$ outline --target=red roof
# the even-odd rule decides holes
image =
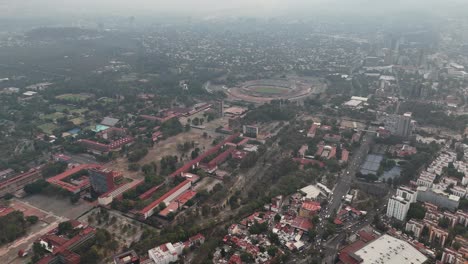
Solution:
[[[336,156],[336,152],[337,148],[336,147],[332,147],[329,154],[327,158],[329,159],[337,157]]]
[[[44,241],[49,243],[55,247],[61,246],[67,242],[67,239],[58,236],[54,234],[49,234],[42,238]]]
[[[208,165],[209,167],[213,167],[218,165],[222,163],[230,156],[233,151],[234,153],[235,148],[229,148],[229,149],[223,152],[209,162]]]
[[[315,136],[317,128],[318,128],[318,125],[314,124],[313,123],[308,132],[308,134],[314,135]]]
[[[109,149],[108,145],[94,141],[86,139],[81,139],[77,141],[83,145],[87,148],[93,149],[98,151],[107,152],[109,151]]]
[[[58,248],[56,249],[54,249],[54,253],[59,253],[65,250],[74,245],[78,242],[80,241],[86,236],[91,233],[95,233],[95,229],[91,227],[87,226],[89,227],[84,228],[80,233],[67,241]]]
[[[215,146],[196,158],[187,163],[183,166],[168,176],[170,177],[174,177],[180,175],[185,172],[189,171],[192,167],[193,166],[195,166],[202,160],[206,157],[217,152],[219,149],[227,143],[230,142],[236,138],[241,134],[237,133],[230,136]]]
[[[349,158],[349,151],[348,151],[345,149],[342,150],[341,160],[345,162],[347,162]]]
[[[182,206],[184,205],[197,194],[196,193],[195,191],[187,190],[187,191],[183,193],[175,199],[164,209],[158,214],[162,216],[167,216],[170,212],[174,212],[178,210],[180,206]]]
[[[321,208],[320,203],[312,201],[304,201],[302,204],[302,208],[309,211],[319,211]]]
[[[84,188],[90,185],[89,180],[89,179],[82,180],[80,184],[77,185],[73,184],[63,181],[65,179],[83,170],[85,170],[93,168],[100,168],[100,166],[95,164],[82,164],[57,175],[46,180],[50,183],[56,185],[69,191],[75,193],[83,188]]]
[[[187,163],[176,171],[169,175],[169,177],[175,177],[181,175],[181,174],[189,171],[192,167],[197,165],[201,160],[210,155],[215,153],[228,142],[230,142],[236,138],[241,134],[237,133],[230,136],[215,146],[196,158]],[[179,189],[186,184],[192,180],[186,180],[180,184],[158,199],[154,201],[140,211],[141,214],[145,214],[152,210],[168,197]]]
[[[337,225],[342,225],[343,223],[339,218],[335,218],[334,220],[334,224]]]
[[[163,123],[170,120],[170,119],[178,117],[182,114],[178,113],[169,112],[165,117],[160,117],[148,115],[140,115],[140,117],[146,120],[154,121],[158,121],[162,123]]]
[[[144,214],[152,210],[167,198],[180,189],[186,185],[190,183],[190,185],[192,181],[187,179],[172,189],[156,200],[151,203],[140,211],[140,213]]]
[[[141,200],[145,200],[149,198],[158,190],[165,184],[163,183],[157,186],[155,186],[151,188],[139,196],[139,197]]]
[[[291,223],[291,226],[297,229],[303,230],[304,231],[308,231],[309,229],[313,227],[313,226],[310,220],[306,218],[301,217],[297,217],[293,219]]]
[[[320,145],[317,150],[316,153],[316,155],[321,155],[324,149],[324,145]]]
[[[250,139],[249,138],[245,138],[242,140],[238,143],[237,142],[237,146],[241,146],[247,143]]]
[[[69,250],[71,248],[84,239],[87,239],[89,234],[95,233],[96,230],[93,228],[88,226],[79,232],[80,233],[68,240],[64,238],[56,236],[55,233],[58,229],[55,229],[40,238],[46,242],[52,242],[55,246],[53,250],[52,255],[48,255],[36,263],[44,264],[48,264],[55,256],[60,254],[64,258],[65,258],[67,263],[78,264],[80,260],[80,256],[78,254],[74,253]]]
[[[176,199],[180,204],[184,204],[186,203],[194,197],[197,193],[194,191],[188,190],[182,194],[177,198]]]
[[[229,260],[229,264],[242,264],[242,262],[240,256],[236,254],[233,254]]]
[[[9,207],[1,207],[0,210],[0,217],[6,216],[7,215],[15,211],[13,208]]]
[[[159,139],[159,137],[163,136],[162,135],[162,132],[161,131],[157,131],[153,133],[152,136],[152,140],[155,141]]]
[[[82,139],[78,141],[79,143],[83,144],[87,148],[88,148],[103,152],[108,152],[108,151],[117,149],[121,147],[134,141],[135,140],[131,137],[124,137],[111,142],[112,143],[106,144],[105,144],[90,140],[86,139]]]
[[[363,230],[360,230],[358,233],[358,235],[362,241],[367,243],[376,239],[376,237],[372,234]]]
[[[205,238],[202,234],[198,233],[198,234],[191,237],[189,239],[190,242],[200,242],[205,240]]]
[[[350,255],[354,253],[357,251],[362,248],[366,245],[366,243],[360,240],[357,241],[349,245],[342,249],[340,253],[339,252],[339,257],[340,261],[344,264],[358,264],[361,263]]]
[[[134,141],[135,140],[131,137],[126,137],[119,139],[111,142],[111,143],[107,145],[111,150],[117,149],[121,147]]]
[[[4,181],[0,183],[0,188],[4,186],[8,185],[14,182],[16,182],[25,178],[28,178],[33,176],[39,173],[40,175],[40,167],[36,168],[34,168],[29,170],[29,171],[16,176]]]

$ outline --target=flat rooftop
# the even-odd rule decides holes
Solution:
[[[364,247],[355,252],[355,255],[357,255],[363,260],[362,264],[400,264],[405,263],[420,264],[424,263],[428,258],[425,256],[407,242],[393,237],[388,235],[384,235],[379,238],[373,241]]]

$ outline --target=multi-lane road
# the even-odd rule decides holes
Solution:
[[[361,164],[366,157],[373,139],[374,135],[371,133],[366,133],[363,137],[363,139],[360,147],[353,153],[352,158],[349,162],[347,169],[339,176],[338,181],[333,191],[333,194],[325,209],[322,211],[321,216],[333,216],[338,210],[342,203],[342,199],[348,192],[355,175],[358,171]]]
[[[324,257],[321,262],[324,263],[334,263],[338,247],[345,237],[345,232],[342,232],[328,241],[324,241],[323,237],[326,227],[327,218],[334,217],[336,213],[340,208],[342,204],[342,199],[349,191],[354,178],[360,167],[360,166],[366,157],[372,144],[375,134],[369,131],[364,134],[360,147],[354,152],[346,170],[343,171],[339,177],[329,201],[320,213],[319,216],[320,222],[318,227],[316,228],[317,232],[315,242],[307,249],[304,251],[308,251],[313,247],[319,250],[325,248]],[[367,216],[367,219],[350,227],[349,231],[357,231],[370,222],[366,220],[371,218]],[[310,263],[312,258],[316,256],[306,256],[302,260],[294,259],[294,262],[299,263]]]

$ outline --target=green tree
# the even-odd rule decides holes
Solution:
[[[138,171],[140,169],[140,165],[136,163],[132,163],[128,165],[128,169],[131,171]]]
[[[85,253],[81,255],[81,263],[91,264],[95,264],[99,263],[100,256],[99,256],[98,252],[95,247],[91,247],[91,249],[86,251]]]
[[[410,207],[407,214],[407,219],[420,219],[420,220],[424,218],[426,211],[426,209],[419,203],[412,203],[410,206]]]
[[[37,216],[31,215],[33,216],[28,216],[26,217],[26,221],[31,224],[34,224],[38,222],[39,218]]]
[[[41,193],[49,184],[48,182],[42,179],[40,179],[32,183],[25,185],[24,190],[27,194],[34,194]]]
[[[241,260],[246,263],[253,263],[254,259],[252,255],[251,254],[246,252],[242,252],[240,256]]]
[[[277,213],[274,217],[275,222],[279,222],[281,220],[281,216],[278,214]]]
[[[65,221],[67,222],[63,222],[59,223],[58,228],[57,234],[62,235],[66,234],[72,230],[73,230],[73,227],[70,221]]]
[[[278,250],[276,247],[272,246],[268,248],[267,251],[268,255],[272,257],[275,257]]]

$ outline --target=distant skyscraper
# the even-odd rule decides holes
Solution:
[[[398,120],[397,133],[396,133],[398,136],[405,137],[405,138],[410,137],[412,133],[411,116],[411,115],[404,114],[404,115],[399,117]]]
[[[390,49],[385,49],[383,50],[384,54],[384,63],[385,65],[389,65],[393,64],[393,51]]]
[[[221,100],[214,103],[214,110],[215,110],[217,115],[219,116],[217,117],[224,117],[224,100]]]

